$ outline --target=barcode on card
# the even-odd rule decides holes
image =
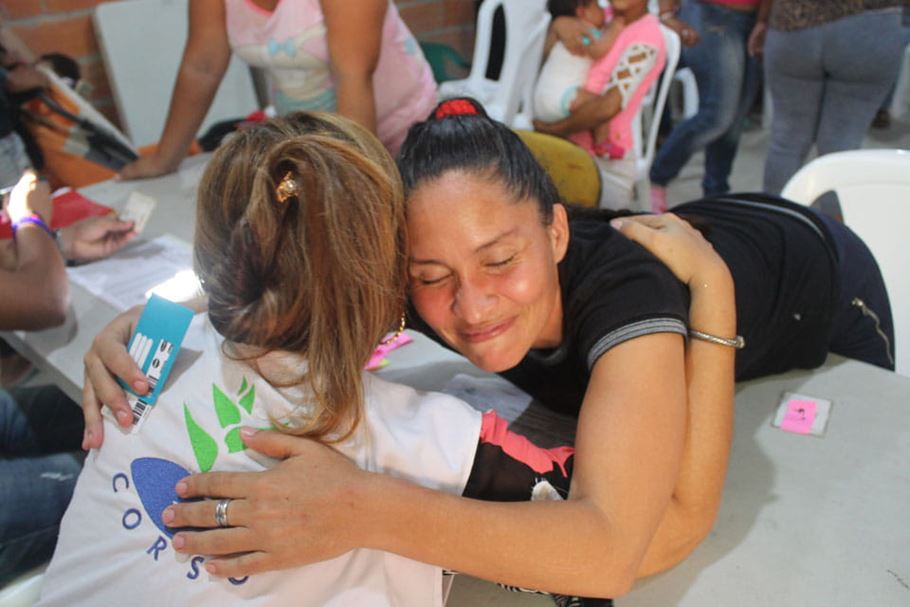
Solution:
[[[131,405],[133,424],[130,431],[132,433],[138,432],[141,426],[147,417],[151,407],[147,404],[140,400],[132,401]]]

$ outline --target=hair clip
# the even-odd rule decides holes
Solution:
[[[438,106],[434,114],[434,118],[438,120],[450,116],[479,115],[478,109],[473,102],[467,99],[458,98],[444,101]]]
[[[281,180],[274,190],[279,203],[285,203],[290,197],[296,197],[299,193],[299,187],[297,181],[294,179],[292,171],[288,171]]]

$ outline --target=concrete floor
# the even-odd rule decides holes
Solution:
[[[549,597],[508,592],[493,584],[464,575],[456,576],[446,607],[551,607],[555,604]],[[757,125],[744,133],[731,177],[731,186],[734,191],[761,191],[764,162],[768,144],[768,133]],[[668,188],[668,202],[672,205],[700,197],[704,158],[703,153],[694,156],[684,168],[680,175]],[[905,115],[900,119],[894,120],[888,130],[870,130],[864,143],[863,148],[895,148],[910,149],[910,115]],[[509,547],[503,547],[503,553],[508,551]]]

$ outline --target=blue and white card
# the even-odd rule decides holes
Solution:
[[[129,343],[129,353],[149,381],[150,389],[146,395],[139,396],[121,380],[118,380],[129,393],[129,401],[133,411],[133,431],[136,431],[151,407],[156,401],[166,381],[194,314],[189,308],[172,302],[154,294],[148,301],[140,318],[136,330]]]

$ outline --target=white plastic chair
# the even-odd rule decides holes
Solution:
[[[546,0],[484,0],[478,13],[474,50],[470,75],[465,79],[446,82],[439,87],[440,98],[471,96],[481,102],[490,116],[509,126],[527,129],[531,128],[531,101],[534,82],[540,67],[550,14],[546,9]],[[498,80],[487,79],[486,74],[490,53],[494,14],[501,5],[503,10],[505,25],[505,46],[502,67]]]
[[[784,188],[781,196],[808,206],[826,192],[833,191],[837,194],[846,224],[863,239],[875,256],[882,272],[890,299],[895,331],[896,372],[910,377],[910,255],[906,249],[907,235],[910,230],[910,150],[875,150],[869,149],[828,154],[818,158],[805,166],[790,179]]]
[[[162,132],[187,36],[188,22],[188,0],[130,0],[123,2],[111,2],[98,5],[93,14],[94,28],[122,126],[134,145],[138,147],[157,142]],[[249,68],[234,56],[231,62],[201,127],[201,131],[222,120],[246,116],[259,107]]]
[[[634,151],[636,162],[637,181],[640,187],[648,178],[648,173],[656,152],[656,142],[661,118],[679,59],[681,47],[679,36],[668,27],[661,25],[666,51],[666,62],[662,73],[645,96],[635,117],[632,124],[634,140]]]

